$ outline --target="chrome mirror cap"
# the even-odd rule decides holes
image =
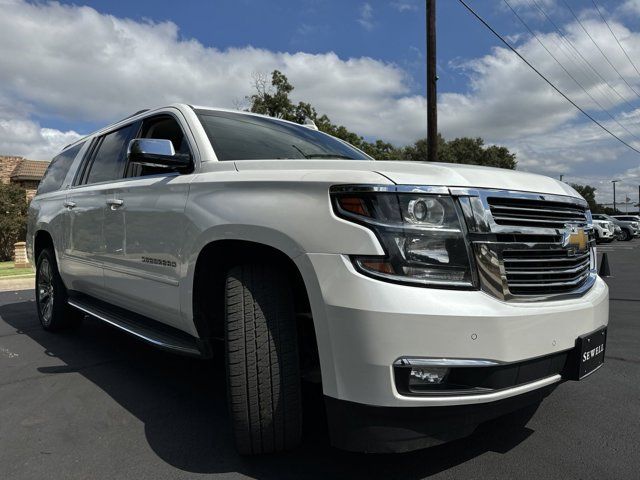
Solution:
[[[176,154],[172,141],[165,139],[146,139],[134,139],[129,142],[127,157],[130,162],[151,167],[169,169],[182,169],[189,168],[192,164],[190,154]]]
[[[147,155],[175,156],[175,152],[172,141],[165,139],[150,139],[140,138],[138,139],[134,139],[129,142],[128,149],[128,156]]]

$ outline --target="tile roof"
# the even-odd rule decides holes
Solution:
[[[25,180],[41,180],[49,164],[49,161],[42,161],[23,159],[17,165],[11,175],[11,179],[16,181]]]

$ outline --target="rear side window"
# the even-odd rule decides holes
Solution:
[[[53,159],[47,169],[45,174],[38,187],[37,194],[42,194],[54,191],[59,190],[66,176],[73,161],[85,143],[83,142],[64,151]]]
[[[90,184],[115,180],[123,177],[125,163],[126,145],[133,132],[134,124],[128,126],[107,134],[101,139],[91,164],[86,183]]]

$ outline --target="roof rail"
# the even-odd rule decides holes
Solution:
[[[127,119],[135,116],[145,112],[149,111],[149,109],[143,109],[134,113],[123,118],[117,122],[114,123],[118,123]]]

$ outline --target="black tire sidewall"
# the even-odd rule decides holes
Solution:
[[[55,255],[52,250],[47,248],[42,251],[37,259],[36,268],[36,281],[35,290],[36,306],[39,320],[43,328],[50,331],[56,331],[69,325],[71,320],[67,306],[67,292],[65,287],[59,274]],[[51,318],[48,324],[44,319],[41,310],[39,295],[38,282],[41,267],[43,260],[47,260],[52,271],[52,283],[54,295]]]
[[[291,449],[299,444],[301,435],[301,396],[297,344],[297,335],[293,334],[296,328],[292,294],[289,288],[288,279],[277,265],[258,263],[248,263],[231,268],[227,273],[225,300],[225,359],[227,374],[227,392],[234,433],[236,448],[241,455],[249,455],[271,453]],[[240,389],[237,380],[232,388],[230,361],[237,365],[243,362],[267,361],[268,357],[255,357],[255,351],[252,352],[251,361],[235,348],[230,348],[229,327],[237,329],[238,313],[230,314],[229,293],[230,281],[236,296],[240,285],[244,292],[245,299],[250,298],[253,304],[259,306],[261,315],[254,318],[255,330],[243,328],[244,334],[255,341],[259,333],[264,339],[265,331],[279,322],[277,329],[279,333],[271,338],[277,351],[286,345],[290,347],[294,344],[295,350],[287,349],[288,355],[278,354],[276,364],[272,365],[278,370],[278,395],[271,388],[271,394],[274,405],[286,404],[287,408],[281,411],[278,407],[271,413],[263,411],[260,415],[260,422],[251,422],[250,428],[246,429],[245,418],[254,418],[252,407],[254,398],[262,398],[266,395],[263,385],[271,384],[272,379],[259,379],[250,375],[246,377],[246,384]],[[280,430],[278,436],[281,441],[264,441],[272,432],[272,424],[289,425]],[[295,338],[293,342],[280,343],[285,338],[284,329]],[[244,395],[240,390],[257,394],[253,399]],[[244,363],[247,372],[254,367],[255,363]],[[271,300],[262,304],[267,290]],[[235,334],[233,341],[236,347],[239,339]],[[260,325],[256,321],[260,316],[262,320]],[[231,320],[231,315],[235,315],[235,319]],[[273,316],[277,311],[281,314]],[[242,409],[237,408],[244,405]]]

